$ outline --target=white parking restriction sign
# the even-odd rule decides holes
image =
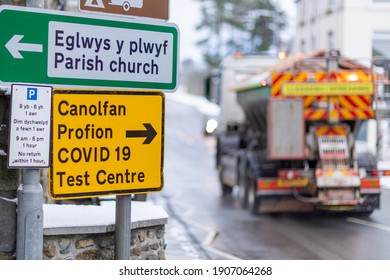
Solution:
[[[8,157],[8,168],[42,168],[49,167],[50,163],[50,146],[51,124],[51,111],[52,87],[29,85],[12,85],[11,104]]]

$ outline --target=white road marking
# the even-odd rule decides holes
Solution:
[[[349,222],[366,226],[390,232],[390,226],[383,225],[366,221],[364,220],[351,217],[348,217],[346,220]]]
[[[192,221],[188,223],[191,224],[207,232],[207,236],[204,239],[202,243],[202,247],[207,250],[213,253],[221,256],[229,260],[243,260],[243,259],[229,253],[220,250],[215,248],[211,245],[217,236],[218,235],[218,231],[208,226]]]

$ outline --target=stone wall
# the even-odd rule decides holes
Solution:
[[[110,233],[88,234],[64,235],[44,236],[43,255],[43,260],[114,260],[115,242],[115,231]],[[165,226],[162,225],[144,228],[133,229],[131,233],[131,260],[165,260],[165,250],[166,246],[164,237],[165,231]]]
[[[44,215],[43,260],[113,260],[115,257],[115,201],[103,206],[59,205],[43,204]],[[132,202],[130,255],[132,260],[164,260],[166,247],[165,236],[165,225],[168,221],[168,215],[162,208],[149,202]],[[0,252],[0,260],[10,260],[15,259],[15,252]]]
[[[16,247],[16,225],[17,221],[16,210],[16,203],[12,201],[17,197],[17,189],[20,183],[19,176],[19,169],[8,169],[7,165],[8,141],[8,133],[10,100],[10,96],[0,92],[0,259],[7,259],[11,258]]]

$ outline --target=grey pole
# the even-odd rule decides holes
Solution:
[[[130,252],[131,230],[131,202],[132,198],[131,195],[127,195],[123,196],[116,196],[116,211],[115,234],[115,260],[130,260]]]
[[[16,253],[16,259],[21,260],[42,260],[43,240],[43,194],[42,187],[40,184],[40,173],[39,169],[22,169],[22,183],[17,192],[18,201],[17,216],[17,230]],[[26,7],[44,8],[44,0],[26,0]]]
[[[42,187],[39,182],[40,176],[39,169],[24,169],[22,172],[22,184],[19,188],[17,194],[18,199],[17,218],[17,231],[16,254],[16,260],[42,260],[43,240],[43,196]]]

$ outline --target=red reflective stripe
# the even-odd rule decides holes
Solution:
[[[390,170],[371,170],[366,172],[368,173],[368,174],[373,177],[388,176],[390,176]]]
[[[361,179],[361,188],[366,189],[376,189],[380,188],[380,179],[378,178],[365,178]]]
[[[303,177],[302,173],[304,172],[300,170],[280,170],[278,173],[278,177],[282,179],[294,179]]]
[[[288,187],[278,187],[277,183],[277,179],[272,179],[270,180],[258,180],[257,183],[257,191],[261,193],[265,193],[269,192],[273,193],[274,192],[280,192],[289,191],[292,189]]]
[[[258,190],[265,189],[276,189],[277,187],[277,180],[258,180],[257,184],[258,188]]]

